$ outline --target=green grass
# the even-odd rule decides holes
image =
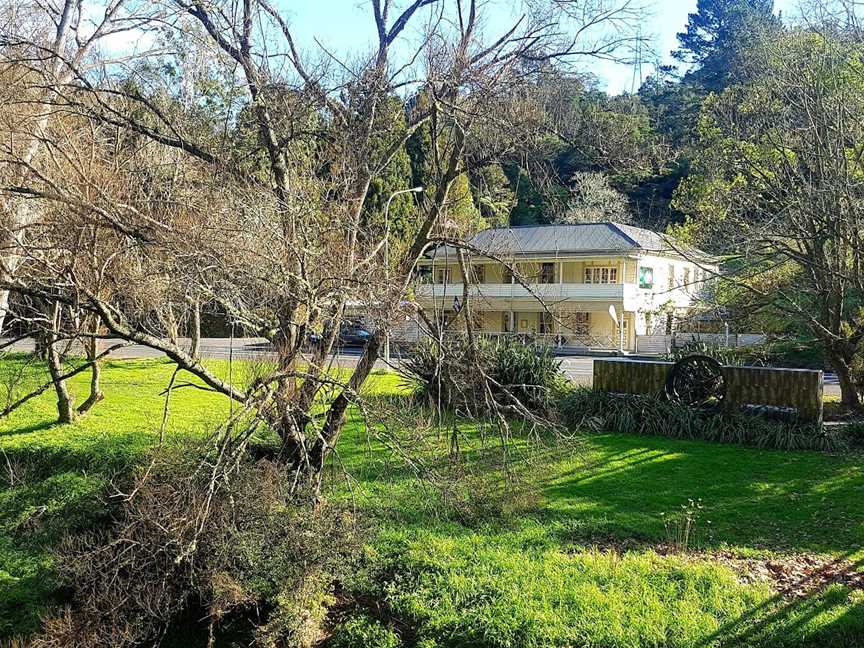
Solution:
[[[673,512],[690,498],[702,500],[704,507],[697,540],[702,548],[728,548],[745,555],[808,551],[861,561],[864,519],[860,511],[864,485],[860,457],[803,452],[782,452],[696,442],[617,435],[593,435],[578,445],[553,449],[528,464],[530,494],[514,514],[460,520],[449,513],[435,492],[427,490],[376,440],[367,438],[356,411],[340,445],[340,459],[353,477],[350,493],[364,514],[377,520],[378,534],[369,544],[367,565],[350,585],[363,599],[381,601],[388,615],[413,630],[408,645],[439,646],[589,646],[620,647],[744,645],[785,646],[864,645],[864,602],[859,593],[836,586],[814,596],[794,601],[781,600],[767,585],[743,585],[728,567],[698,557],[658,555],[650,545],[666,538],[661,514]],[[55,426],[50,392],[0,422],[0,458],[21,480],[0,490],[0,635],[25,633],[36,625],[40,611],[54,599],[50,549],[64,533],[91,526],[104,512],[99,497],[110,479],[136,462],[158,439],[164,397],[160,396],[173,370],[165,361],[109,362],[104,375],[106,401],[73,425]],[[173,396],[168,438],[200,434],[219,422],[229,409],[225,398],[195,389],[182,389]],[[392,407],[399,386],[395,376],[375,376],[368,391]],[[594,544],[633,542],[629,551],[601,551]],[[78,394],[85,394],[86,375],[72,382]],[[349,496],[341,480],[332,496]],[[467,440],[477,433],[456,423]]]

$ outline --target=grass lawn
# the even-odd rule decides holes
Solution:
[[[697,442],[599,434],[531,461],[525,480],[530,494],[513,512],[465,519],[453,515],[376,441],[366,438],[356,412],[340,444],[340,458],[353,477],[350,493],[362,511],[377,520],[377,533],[368,546],[366,566],[348,586],[366,600],[382,601],[390,616],[413,628],[408,646],[591,646],[616,647],[741,645],[788,646],[864,645],[864,597],[838,584],[796,600],[780,596],[769,583],[745,583],[728,563],[713,561],[707,551],[721,551],[745,557],[812,552],[858,562],[863,559],[864,517],[860,512],[864,486],[860,457],[763,450]],[[0,496],[0,635],[21,634],[33,628],[44,605],[53,601],[50,548],[66,531],[90,527],[103,513],[98,497],[114,474],[124,471],[158,441],[164,397],[159,395],[170,378],[172,366],[160,361],[109,362],[103,379],[107,399],[74,425],[52,426],[54,407],[50,391],[0,422],[2,473]],[[200,433],[220,421],[229,408],[226,399],[195,389],[182,389],[173,395],[167,438]],[[691,498],[703,500],[697,538],[703,552],[668,556],[657,546],[668,538],[663,519]],[[375,376],[369,390],[383,397],[400,391],[394,376]],[[344,481],[336,480],[334,496],[348,496]],[[87,378],[80,375],[72,386],[83,395]]]

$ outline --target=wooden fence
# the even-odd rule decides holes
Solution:
[[[723,366],[727,390],[724,404],[731,409],[747,406],[767,406],[794,409],[801,420],[818,423],[822,421],[824,381],[823,372],[815,370],[742,366]],[[618,358],[594,359],[594,388],[601,391],[636,394],[659,395],[663,393],[672,362],[624,359]]]

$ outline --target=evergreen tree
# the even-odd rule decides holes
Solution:
[[[433,137],[431,122],[426,122],[413,133],[406,143],[406,151],[408,156],[412,186],[421,186],[425,189],[421,195],[430,199],[435,193],[438,181],[434,164]],[[468,173],[461,173],[452,183],[443,220],[446,226],[464,234],[474,232],[486,226],[486,222],[481,218],[481,213],[474,201],[474,194]],[[414,100],[409,110],[426,110],[429,105],[429,97],[421,91]],[[437,134],[439,138],[446,139],[447,135],[446,131],[442,131]],[[439,140],[439,146],[446,148],[446,144]]]
[[[780,27],[780,20],[773,13],[773,0],[697,0],[697,12],[689,14],[685,31],[678,34],[679,48],[672,53],[676,59],[693,66],[685,76],[684,81],[698,86],[707,91],[720,91],[735,80],[739,59],[764,31],[777,31]]]
[[[405,147],[400,147],[385,169],[372,179],[363,209],[364,226],[372,229],[377,237],[383,231],[385,224],[385,210],[390,199],[390,205],[386,217],[389,222],[391,235],[394,242],[405,240],[413,235],[416,224],[416,204],[412,194],[404,193],[389,199],[394,193],[417,186],[413,177],[411,159]],[[403,103],[394,96],[387,107],[389,112],[383,118],[389,122],[398,124],[402,130],[406,123]],[[391,145],[389,139],[382,138],[374,144],[383,151]]]

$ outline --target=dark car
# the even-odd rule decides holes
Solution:
[[[367,330],[358,324],[346,323],[341,326],[339,331],[338,342],[339,346],[365,346],[369,341],[371,337],[371,333]]]
[[[362,326],[355,323],[346,322],[341,325],[336,342],[337,346],[341,346],[345,347],[350,346],[365,346],[371,337],[371,333]],[[321,334],[312,332],[308,336],[309,345],[314,346],[320,344],[323,338]]]

